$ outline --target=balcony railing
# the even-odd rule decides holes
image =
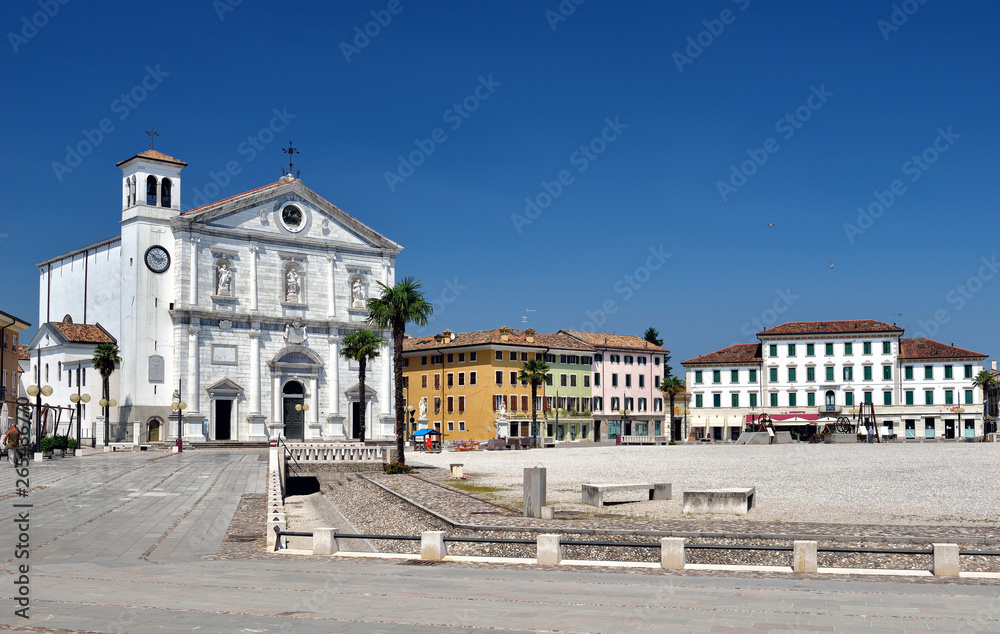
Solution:
[[[843,406],[837,405],[823,405],[819,407],[819,414],[837,414],[841,412]]]

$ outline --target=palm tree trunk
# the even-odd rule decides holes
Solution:
[[[359,415],[360,419],[359,432],[360,442],[364,444],[366,433],[366,388],[365,377],[367,360],[363,355],[359,360],[359,394],[360,398],[359,409]]]
[[[397,455],[397,461],[405,465],[404,446],[406,433],[405,429],[404,412],[402,404],[403,398],[403,358],[402,354],[405,324],[397,319],[392,326],[394,351],[393,364],[395,397],[394,401],[396,413]]]
[[[674,440],[673,428],[674,408],[675,396],[672,392],[669,396],[670,405],[669,418],[670,431],[669,432],[670,436],[669,440]]]
[[[531,383],[531,400],[532,422],[532,433],[533,435],[537,433],[537,420],[536,409],[537,387],[537,383],[533,381]],[[542,436],[542,434],[537,434],[538,436]]]

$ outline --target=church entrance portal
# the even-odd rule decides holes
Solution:
[[[351,405],[351,414],[352,428],[351,438],[359,439],[361,435],[360,402],[353,402]]]
[[[232,438],[231,431],[232,405],[234,401],[226,399],[215,400],[215,440],[229,440]]]
[[[304,402],[304,386],[297,381],[289,381],[283,388],[283,413],[284,433],[285,439],[299,441],[304,440],[304,412],[300,410]],[[297,411],[296,406],[300,406]]]

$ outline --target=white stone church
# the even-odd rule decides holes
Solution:
[[[352,217],[292,177],[183,213],[180,208],[183,162],[150,148],[117,164],[123,172],[120,235],[40,263],[40,323],[98,324],[117,341],[123,362],[115,377],[111,396],[119,402],[109,415],[115,430],[139,428],[142,441],[172,441],[179,433],[190,442],[213,440],[260,441],[279,435],[289,440],[340,441],[359,437],[358,366],[339,356],[343,335],[366,326],[366,299],[379,293],[378,283],[394,285],[395,259],[402,247]],[[68,395],[82,389],[73,373],[83,358],[78,352],[70,361],[65,341],[46,335],[51,329],[42,328],[30,345],[34,377],[54,386],[53,404],[69,405]],[[394,439],[390,343],[376,361],[368,363],[366,438]],[[83,420],[84,437],[104,435],[96,422],[101,377],[92,370],[83,390],[93,395],[91,405]],[[183,430],[172,403],[185,402]]]

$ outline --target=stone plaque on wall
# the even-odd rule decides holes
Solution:
[[[153,355],[148,358],[148,381],[152,383],[153,382],[161,383],[165,381],[165,377],[164,360],[162,356],[157,355]]]
[[[233,345],[227,345],[213,344],[211,350],[211,360],[212,364],[221,365],[237,365],[237,346]]]

